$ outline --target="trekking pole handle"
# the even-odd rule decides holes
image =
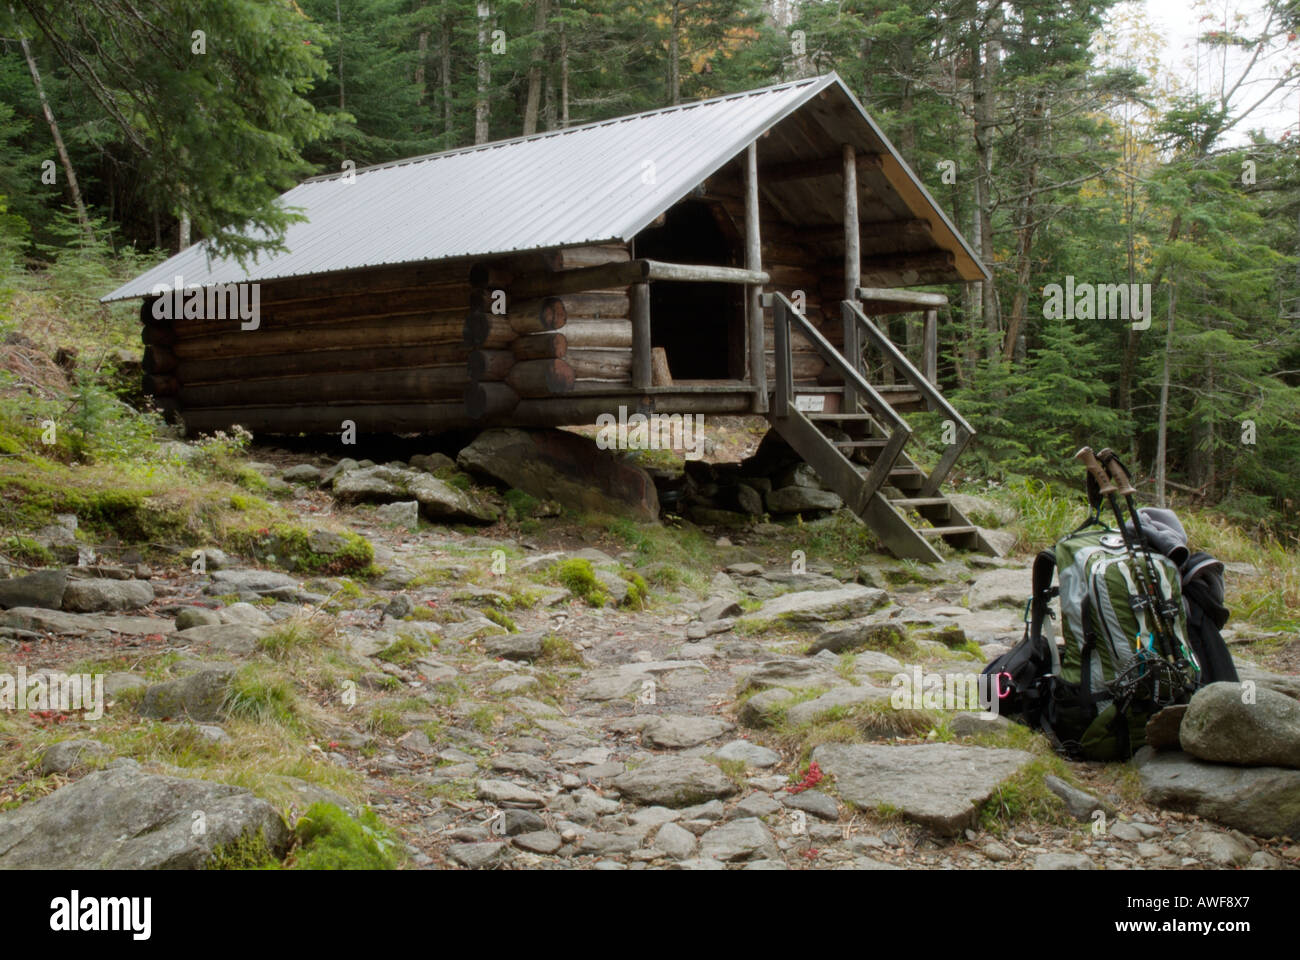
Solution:
[[[1075,459],[1082,462],[1098,484],[1100,493],[1104,496],[1116,492],[1117,488],[1115,484],[1108,476],[1090,446],[1084,446],[1075,455]]]
[[[1106,468],[1116,484],[1117,493],[1126,497],[1137,493],[1136,488],[1132,485],[1131,480],[1115,455],[1108,448],[1101,451],[1100,458],[1105,464]]]

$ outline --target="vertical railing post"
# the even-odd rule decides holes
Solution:
[[[862,349],[859,326],[852,301],[846,300],[841,302],[843,334],[843,354],[854,370],[861,373],[863,366],[861,361]],[[854,384],[846,380],[844,386],[844,413],[857,413],[859,399],[857,390]]]
[[[922,342],[922,363],[921,368],[924,378],[933,385],[937,383],[937,310],[931,309],[926,311],[925,315]]]
[[[631,284],[631,300],[630,304],[632,332],[632,384],[634,389],[641,390],[651,387],[652,381],[650,305],[649,284],[645,282]]]
[[[856,150],[852,144],[844,144],[842,148],[843,162],[843,218],[845,251],[844,258],[845,288],[844,299],[856,303],[857,291],[860,285],[861,269]],[[862,371],[862,361],[857,332],[856,322],[850,313],[844,312],[844,347],[845,355],[855,371]],[[858,393],[851,382],[846,381],[844,385],[844,412],[852,413],[857,411]]]
[[[773,415],[781,419],[788,416],[793,386],[789,318],[784,296],[776,295],[773,299],[775,373],[776,379]]]
[[[753,413],[765,413],[768,406],[768,389],[766,375],[764,326],[761,285],[751,284],[746,286],[746,311],[748,319],[749,363],[754,394],[751,408]],[[762,271],[757,158],[757,140],[749,144],[746,154],[745,195],[745,266],[749,271]]]

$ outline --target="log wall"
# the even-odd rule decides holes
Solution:
[[[154,319],[152,299],[144,302],[141,313],[146,388],[165,412],[180,415],[192,431],[223,429],[237,423],[266,432],[339,431],[345,419],[356,422],[360,430],[437,430],[469,423],[463,415],[463,392],[468,380],[464,325],[470,290],[466,261],[359,271],[352,273],[261,282],[257,327],[243,330],[239,319]]]
[[[258,328],[242,331],[239,320],[154,320],[150,299],[141,308],[145,386],[165,414],[179,414],[191,430],[210,431],[238,423],[263,432],[335,432],[349,419],[365,430],[434,431],[489,422],[511,423],[511,411],[526,408],[531,421],[547,408],[560,413],[602,400],[559,400],[569,394],[632,393],[633,359],[630,290],[624,287],[553,296],[537,296],[547,273],[629,260],[626,244],[604,244],[479,261],[464,260],[262,282]],[[803,291],[809,319],[835,344],[842,343],[837,292],[842,281],[819,250],[783,221],[766,199],[760,209],[763,268],[772,278],[768,288],[792,296]],[[736,169],[728,168],[708,180],[703,189],[728,234],[743,237],[743,184]],[[793,336],[796,381],[815,382],[825,376],[825,362],[802,337]],[[765,326],[767,377],[774,377],[771,320]],[[653,375],[656,386],[672,383],[662,354]],[[741,402],[719,394],[717,404]],[[512,298],[512,285],[526,294]]]

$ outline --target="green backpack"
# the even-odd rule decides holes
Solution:
[[[1121,533],[1109,528],[1089,525],[1060,540],[1055,546],[1054,564],[1058,571],[1063,649],[1048,714],[1052,731],[1066,747],[1090,760],[1125,760],[1145,743],[1145,725],[1152,715],[1170,704],[1186,702],[1200,682],[1200,670],[1188,639],[1186,609],[1182,599],[1179,568],[1164,555],[1151,554],[1161,593],[1178,609],[1172,620],[1175,649],[1165,649],[1152,610],[1134,602],[1142,593]]]

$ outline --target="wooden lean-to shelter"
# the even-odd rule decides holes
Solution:
[[[834,74],[620,118],[308,180],[281,198],[307,217],[287,230],[284,253],[261,256],[246,269],[193,246],[103,298],[141,298],[146,386],[162,408],[196,432],[240,425],[266,433],[337,432],[350,420],[362,431],[431,432],[477,425],[552,426],[588,424],[622,406],[645,413],[761,414],[897,555],[934,561],[933,539],[989,551],[989,545],[938,489],[973,431],[935,386],[937,313],[947,299],[899,287],[989,279],[979,260],[841,80]],[[153,299],[179,281],[184,285],[258,284],[260,312],[256,320],[157,317]],[[903,452],[911,433],[902,414],[921,407],[942,412],[957,436],[934,471],[927,474]],[[890,314],[922,313],[921,324],[889,324]]]

